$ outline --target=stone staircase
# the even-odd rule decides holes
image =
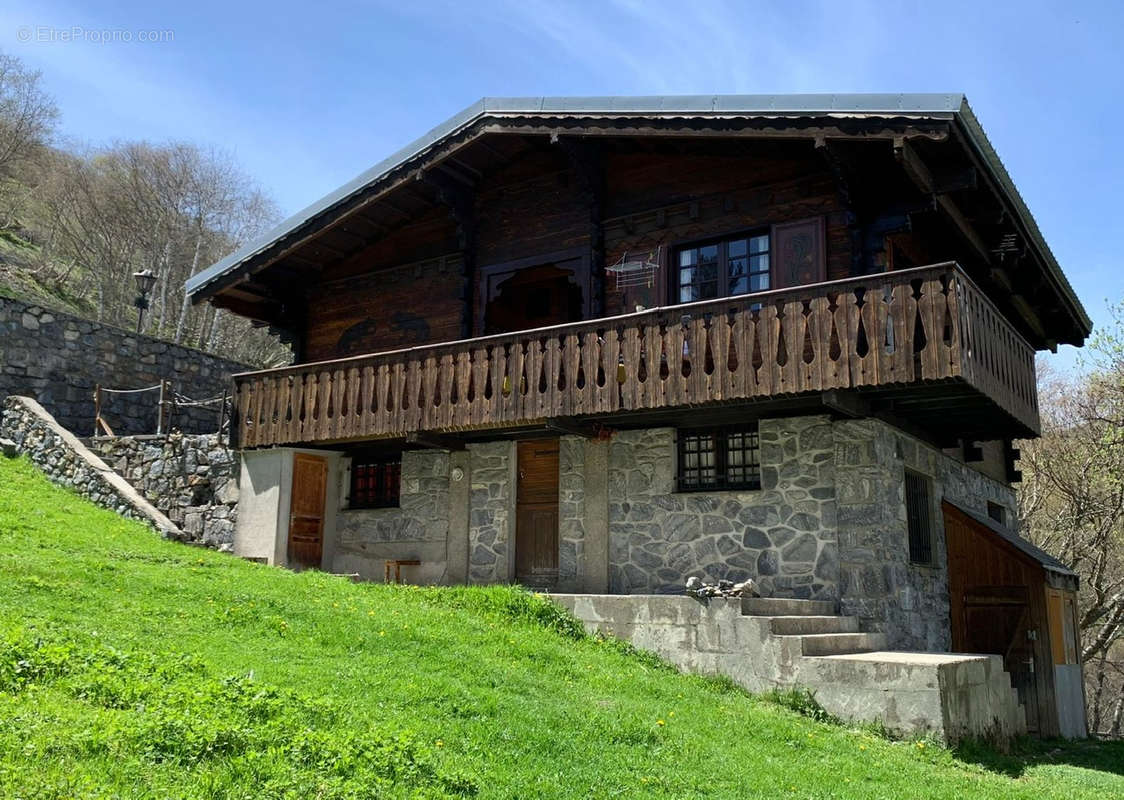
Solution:
[[[802,656],[824,656],[863,653],[884,649],[886,645],[885,634],[859,632],[859,619],[852,616],[841,616],[834,613],[834,602],[776,598],[742,598],[741,613],[747,616],[767,619],[772,635],[780,637],[794,637],[798,639]]]
[[[652,651],[687,671],[726,675],[751,691],[799,687],[813,691],[819,704],[839,718],[882,722],[888,730],[905,736],[928,732],[952,743],[971,736],[1003,743],[1026,730],[1025,715],[999,656],[887,651],[885,634],[860,631],[857,617],[837,615],[834,602],[775,598],[712,598],[706,601],[680,596],[626,595],[553,595],[556,601],[570,609],[588,628],[627,640],[639,648]]]

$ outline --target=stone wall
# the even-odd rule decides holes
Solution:
[[[171,380],[174,391],[196,400],[215,398],[230,388],[230,375],[253,367],[147,336],[138,336],[121,328],[86,320],[16,300],[0,297],[0,398],[11,394],[35,397],[66,429],[83,436],[92,434],[94,423],[94,385],[120,389],[132,389],[158,385],[161,379]],[[124,395],[107,395],[103,404],[103,416],[116,434],[152,434],[156,432],[158,391]],[[218,417],[217,406],[178,409],[172,421],[173,428],[193,433],[217,431]]]
[[[502,441],[470,445],[469,583],[488,583],[502,583],[511,580],[514,561],[515,447],[513,442]]]
[[[865,630],[885,632],[892,648],[946,651],[950,646],[947,559],[940,503],[941,497],[986,515],[988,500],[1004,506],[1010,519],[1015,519],[1015,494],[1011,488],[880,421],[865,419],[835,422],[834,427],[837,486],[840,587],[843,612],[859,617]],[[932,522],[932,565],[910,563],[904,500],[904,472],[907,467],[931,480]]]
[[[560,438],[559,469],[559,568],[557,591],[580,591],[582,567],[586,556],[584,549],[586,528],[585,523],[585,439],[569,436]]]
[[[825,599],[837,597],[836,521],[832,426],[825,416],[760,421],[761,490],[676,493],[675,431],[667,428],[618,432],[610,444],[609,464],[610,591],[614,593],[679,593],[689,575],[708,581],[756,579],[767,596]]]
[[[111,467],[181,528],[186,540],[224,551],[232,550],[239,490],[239,461],[236,453],[224,446],[215,434],[172,434],[164,436],[93,438],[89,444]]]
[[[36,401],[30,398],[11,395],[6,398],[0,423],[0,438],[9,439],[15,443],[17,451],[27,456],[52,482],[72,490],[98,505],[111,510],[122,516],[143,521],[168,538],[182,539],[183,535],[176,525],[76,437],[64,428]]]
[[[402,460],[400,506],[396,508],[374,509],[348,509],[350,483],[348,459],[344,460],[341,490],[341,509],[337,515],[336,534],[331,568],[334,572],[359,575],[363,580],[382,580],[385,561],[389,559],[417,560],[422,562],[420,566],[403,568],[403,579],[418,583],[443,583],[446,572],[446,549],[450,514],[449,491],[450,456],[445,451],[404,451]]]

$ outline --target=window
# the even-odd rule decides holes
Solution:
[[[706,430],[680,430],[678,437],[678,491],[722,490],[727,489],[760,489],[759,444],[757,426]]]
[[[932,543],[931,530],[932,520],[930,508],[930,486],[927,478],[919,474],[906,470],[905,475],[905,501],[907,516],[910,560],[916,564],[932,564]]]
[[[1006,520],[1006,511],[1005,507],[997,503],[988,500],[987,507],[988,516],[993,520],[1001,524],[1005,524]]]
[[[399,505],[401,462],[400,454],[389,456],[357,456],[353,458],[351,469],[351,487],[349,507],[354,509],[396,507]]]
[[[682,247],[676,251],[677,276],[673,302],[688,302],[768,290],[770,286],[770,237],[767,231],[719,241]]]

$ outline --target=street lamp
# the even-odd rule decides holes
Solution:
[[[137,334],[141,334],[144,312],[149,307],[148,300],[148,295],[157,280],[156,276],[150,269],[148,269],[132,273],[139,293],[134,302],[134,306],[138,309]]]

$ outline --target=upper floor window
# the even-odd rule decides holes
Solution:
[[[360,509],[395,507],[399,506],[401,463],[401,454],[376,456],[358,455],[353,458],[351,468],[351,487],[349,508]]]
[[[770,235],[766,231],[700,244],[692,244],[676,250],[677,280],[674,302],[688,302],[768,290],[771,286],[770,275]]]

